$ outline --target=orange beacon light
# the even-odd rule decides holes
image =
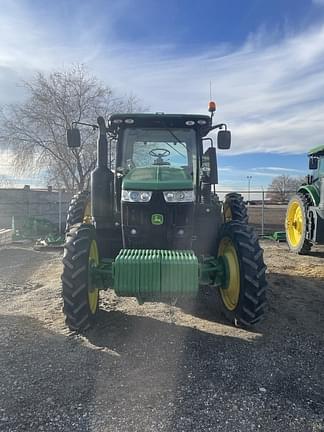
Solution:
[[[210,101],[208,104],[208,111],[212,113],[214,113],[216,110],[216,103],[214,101]]]

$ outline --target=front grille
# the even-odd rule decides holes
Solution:
[[[174,249],[191,248],[191,243],[193,220],[193,203],[166,203],[163,196],[163,192],[155,191],[152,195],[151,201],[147,203],[138,203],[122,202],[122,219],[123,239],[124,247],[133,248]],[[153,225],[151,219],[153,214],[161,214],[163,217],[163,225]],[[178,233],[182,228],[184,235],[179,237]],[[136,234],[133,233],[136,229]]]

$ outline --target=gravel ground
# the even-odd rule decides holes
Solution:
[[[118,299],[111,293],[103,293],[98,325],[84,336],[74,335],[65,328],[61,309],[60,290],[61,252],[37,252],[26,246],[14,246],[0,250],[0,431],[94,431],[98,432],[129,431],[303,431],[324,431],[324,252],[318,251],[311,257],[299,257],[288,253],[287,246],[264,242],[263,246],[269,274],[269,306],[266,318],[253,332],[234,328],[222,320],[221,316],[212,316],[203,304],[189,304],[179,307],[150,303],[140,307],[133,299]]]

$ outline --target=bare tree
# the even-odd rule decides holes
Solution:
[[[56,71],[47,76],[40,72],[31,81],[23,83],[28,95],[27,100],[21,104],[8,106],[1,109],[0,127],[0,139],[14,151],[14,165],[17,173],[37,173],[45,177],[56,187],[64,187],[68,190],[83,190],[87,185],[90,173],[94,167],[96,158],[95,133],[89,129],[82,130],[82,143],[80,148],[71,150],[66,146],[66,130],[71,127],[73,121],[94,122],[99,114],[105,117],[114,112],[130,112],[142,110],[138,100],[134,95],[121,97],[116,97],[112,90],[98,81],[96,77],[90,75],[82,64],[65,71]]]
[[[273,201],[278,202],[287,202],[291,195],[295,193],[301,184],[305,183],[305,177],[292,177],[288,175],[279,175],[281,176],[274,177],[271,183],[268,188],[267,197]]]

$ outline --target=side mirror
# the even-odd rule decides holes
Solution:
[[[316,170],[318,167],[318,158],[314,157],[310,157],[309,162],[309,169],[312,170]]]
[[[211,147],[206,150],[202,157],[202,180],[204,183],[213,184],[217,184],[218,180],[217,163],[216,148],[212,147]]]
[[[230,148],[231,144],[231,132],[227,130],[222,130],[218,132],[217,139],[217,145],[218,149],[226,150]]]
[[[80,133],[79,129],[76,128],[72,128],[67,130],[67,139],[68,147],[73,148],[75,148],[80,147],[81,143]]]

